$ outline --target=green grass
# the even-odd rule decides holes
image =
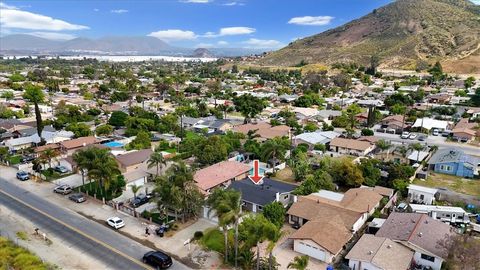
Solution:
[[[413,183],[417,185],[435,188],[444,187],[459,193],[476,196],[480,196],[480,180],[468,179],[450,175],[435,173],[431,173],[426,180],[415,179]]]
[[[0,237],[0,269],[29,269],[42,270],[55,269],[55,267],[44,262],[38,257],[27,250],[14,244],[14,243],[6,239],[7,238]]]
[[[20,231],[16,232],[17,239],[18,238],[24,241],[28,240],[28,236],[26,232],[22,231]]]
[[[174,148],[169,148],[171,149],[162,150],[164,151],[172,154],[176,153],[176,149]]]
[[[90,196],[94,196],[94,194],[96,194],[96,198],[100,200],[103,198],[103,192],[100,187],[99,188],[95,182],[91,182],[93,183],[87,183],[83,186],[78,187],[78,189],[86,193],[87,191]],[[107,190],[105,196],[105,200],[108,201],[112,200],[112,199],[117,197],[121,195],[122,194],[112,194],[114,193],[110,190]]]
[[[13,165],[21,163],[21,160],[22,156],[20,155],[13,155],[15,156],[11,156],[8,160],[10,165]]]
[[[186,131],[185,134],[185,138],[188,139],[192,139],[200,137],[200,135],[194,132],[190,131]]]
[[[200,240],[201,245],[207,249],[209,250],[216,251],[220,253],[224,253],[224,237],[222,232],[216,228],[212,228],[205,231],[203,236]]]

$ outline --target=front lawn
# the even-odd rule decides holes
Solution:
[[[444,187],[456,192],[476,196],[480,196],[480,180],[462,178],[460,177],[450,175],[435,173],[431,173],[426,180],[415,179],[413,183],[414,184],[422,186],[435,188]]]
[[[13,165],[21,163],[21,160],[22,156],[20,155],[13,155],[15,156],[11,156],[8,160],[10,165]]]
[[[294,183],[296,183],[292,170],[288,167],[285,168],[281,170],[277,171],[276,171],[275,175],[271,177],[273,179],[285,182]]]
[[[73,173],[68,173],[62,174],[58,172],[51,168],[49,168],[43,171],[40,173],[46,177],[46,181],[50,181],[55,180],[61,178],[63,178],[72,174]]]
[[[78,187],[77,189],[85,193],[89,192],[88,193],[88,195],[93,196],[96,194],[96,198],[100,200],[103,198],[103,193],[102,189],[98,186],[96,182],[91,182],[93,183],[87,183],[83,186]],[[106,190],[105,199],[107,201],[109,201],[120,196],[122,194],[121,192],[117,193],[113,193],[113,191],[111,190]]]

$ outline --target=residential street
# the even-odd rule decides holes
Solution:
[[[85,218],[71,211],[65,209],[53,204],[26,190],[15,185],[4,178],[0,178],[0,204],[28,218],[41,230],[52,232],[57,238],[61,238],[96,258],[113,269],[144,269],[149,267],[141,262],[142,255],[151,249],[136,242],[106,227]],[[188,267],[175,260],[172,269],[189,269]]]

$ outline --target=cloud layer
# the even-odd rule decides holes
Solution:
[[[148,36],[156,37],[157,38],[168,42],[169,41],[191,40],[198,38],[197,37],[197,36],[194,32],[177,29],[169,29],[167,30],[162,30],[150,33]]]
[[[274,40],[265,40],[253,38],[250,38],[249,40],[242,42],[245,44],[249,47],[251,48],[268,49],[278,48],[283,46],[283,45],[280,41]]]
[[[320,26],[327,25],[335,18],[331,16],[304,16],[302,17],[296,17],[292,18],[287,22],[290,24],[304,25],[315,26]]]

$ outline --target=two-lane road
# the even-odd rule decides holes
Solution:
[[[151,249],[102,225],[87,219],[73,212],[60,207],[49,202],[11,183],[4,179],[0,178],[0,204],[31,220],[39,229],[52,233],[70,243],[95,258],[101,261],[106,265],[113,269],[145,269],[149,267],[141,262],[142,255]],[[189,269],[188,267],[175,260],[172,269]]]

